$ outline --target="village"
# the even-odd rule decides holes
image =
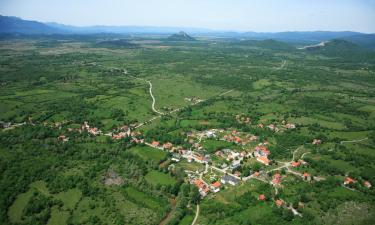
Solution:
[[[233,128],[229,129],[223,129],[193,130],[185,133],[185,140],[191,147],[187,148],[168,142],[161,143],[160,141],[154,140],[147,142],[141,132],[136,130],[141,126],[138,124],[133,124],[120,126],[109,132],[104,132],[98,128],[92,126],[86,121],[81,125],[74,128],[70,127],[57,138],[59,141],[64,143],[69,141],[69,133],[76,132],[81,134],[85,132],[91,136],[105,136],[113,140],[120,140],[126,138],[134,145],[146,145],[158,151],[165,151],[169,153],[171,162],[167,168],[171,171],[181,162],[202,165],[195,170],[184,169],[187,176],[186,181],[197,187],[202,199],[209,195],[214,195],[219,192],[230,187],[234,187],[243,182],[247,182],[253,179],[269,184],[275,191],[276,196],[280,188],[284,188],[283,181],[290,175],[298,178],[303,182],[318,182],[326,179],[325,177],[312,175],[306,170],[300,168],[307,168],[310,165],[302,158],[311,152],[305,152],[297,158],[296,156],[301,146],[295,149],[292,153],[292,160],[285,162],[274,160],[269,149],[274,143],[270,143],[267,139],[260,140],[259,136],[244,132],[239,131]],[[261,123],[253,125],[260,129],[266,129],[272,132],[281,132],[296,129],[297,125],[283,120],[279,122],[267,124]],[[290,210],[296,216],[302,216],[302,214],[290,204],[281,198],[261,194],[257,197],[259,201],[273,201],[277,207],[283,207]],[[357,190],[353,187],[358,184],[357,180],[347,176],[342,182],[343,187],[353,191]],[[13,125],[10,123],[1,122],[4,129],[11,129],[28,124],[34,125],[30,118],[28,122]],[[235,118],[239,124],[251,125],[251,118],[241,115],[236,115]],[[70,121],[63,121],[54,123],[44,123],[43,125],[60,129]],[[322,144],[322,140],[315,138],[310,144],[317,146]],[[196,102],[203,101],[197,98],[193,97],[184,99],[187,101]],[[368,181],[363,181],[361,185],[367,188],[371,188],[371,183]]]
[[[86,132],[93,136],[104,135],[110,137],[114,140],[118,140],[124,138],[130,138],[130,142],[135,144],[146,145],[158,151],[165,151],[169,153],[172,162],[167,168],[172,171],[179,162],[186,162],[190,164],[200,164],[202,169],[198,169],[194,171],[186,169],[187,179],[186,181],[197,187],[202,199],[211,194],[214,195],[224,189],[235,186],[242,182],[246,182],[253,179],[269,184],[274,188],[276,196],[280,188],[284,188],[283,181],[289,175],[297,177],[303,182],[318,182],[326,179],[324,177],[311,175],[307,170],[302,172],[295,170],[303,166],[305,167],[309,164],[302,158],[310,152],[303,153],[298,159],[295,155],[300,148],[294,149],[292,160],[287,162],[273,160],[271,152],[269,148],[271,144],[268,140],[260,141],[258,136],[238,131],[234,129],[210,129],[202,131],[193,130],[186,133],[186,140],[191,146],[188,150],[179,145],[176,146],[169,142],[162,143],[157,140],[150,142],[146,142],[141,132],[135,131],[137,124],[127,125],[116,128],[112,132],[104,133],[96,127],[92,127],[85,121],[82,126],[74,130],[68,127],[68,132],[76,131],[81,133]],[[258,201],[272,200],[277,207],[284,207],[292,211],[295,216],[303,216],[292,205],[280,198],[273,198],[264,194],[259,194]],[[295,129],[296,125],[283,120],[279,125],[271,124],[266,125],[261,123],[256,125],[259,129],[268,129],[274,132],[282,132],[289,129]],[[217,148],[212,151],[205,150],[205,143],[209,141],[219,142],[231,144],[230,147]],[[343,181],[342,186],[350,190],[355,191],[352,186],[358,182],[354,179],[348,176]],[[251,119],[237,115],[236,118],[239,123],[250,123]],[[70,139],[64,135],[60,135],[57,139],[63,142],[67,142]],[[322,144],[322,140],[313,138],[312,145],[318,145]],[[371,188],[371,183],[365,180],[362,185],[367,188]]]
[[[300,172],[296,169],[302,166],[308,166],[306,161],[302,158],[310,152],[303,153],[299,159],[295,158],[295,154],[298,152],[299,148],[294,151],[292,160],[288,162],[282,162],[273,160],[269,146],[272,144],[268,141],[260,141],[258,136],[238,131],[234,129],[210,129],[202,131],[193,130],[186,133],[186,141],[192,146],[188,149],[184,149],[181,145],[174,146],[171,142],[162,143],[156,140],[147,143],[140,131],[136,131],[138,124],[124,125],[116,128],[110,132],[105,133],[98,128],[90,126],[86,120],[82,125],[77,128],[67,128],[67,132],[57,137],[58,141],[65,142],[69,141],[68,133],[75,132],[81,133],[86,132],[92,136],[99,136],[103,135],[115,140],[120,140],[124,138],[129,138],[131,143],[148,146],[158,151],[166,151],[170,154],[172,162],[167,169],[172,170],[179,162],[184,161],[192,164],[196,163],[202,165],[203,169],[191,170],[185,170],[187,177],[187,182],[197,186],[202,199],[208,195],[217,193],[231,186],[235,186],[242,182],[246,182],[252,179],[255,179],[268,184],[272,186],[277,194],[279,188],[283,188],[282,181],[289,174],[299,178],[305,182],[318,182],[325,179],[324,177],[311,175],[306,171]],[[290,129],[295,129],[297,125],[283,121],[277,125],[271,123],[267,125],[260,123],[255,126],[261,129],[268,129],[274,132],[280,132]],[[216,149],[210,152],[206,150],[203,143],[207,141],[212,141],[230,143],[231,147],[225,147]],[[292,211],[294,215],[302,216],[298,211],[289,205],[282,199],[273,199],[274,203],[279,207],[286,207]],[[357,191],[352,187],[359,182],[348,176],[342,181],[342,186],[350,190]],[[69,121],[63,121],[50,124],[44,123],[43,125],[60,129]],[[236,115],[236,120],[240,123],[251,124],[251,119],[240,115]],[[13,125],[3,122],[2,125],[3,129],[10,129],[27,124],[26,122]],[[369,181],[363,181],[361,185],[367,188],[373,187]],[[313,138],[312,145],[318,145],[322,144],[322,140]],[[264,201],[269,197],[261,193],[258,198],[259,201]],[[33,124],[30,119],[29,123]]]

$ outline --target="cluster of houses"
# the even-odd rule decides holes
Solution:
[[[126,125],[125,125],[116,129],[112,132],[107,133],[104,135],[112,137],[112,139],[118,140],[121,139],[128,137],[132,137],[130,141],[136,143],[144,143],[144,139],[140,137],[143,135],[140,132],[136,131],[131,131],[131,127]]]
[[[172,157],[172,161],[179,162],[183,157],[189,162],[193,162],[193,161],[204,164],[208,164],[210,161],[210,155],[204,155],[193,150],[193,149],[202,150],[202,148],[199,144],[203,137],[210,138],[216,138],[221,137],[220,140],[231,142],[244,146],[250,142],[258,140],[257,136],[244,134],[235,130],[227,132],[221,129],[212,129],[200,132],[190,132],[186,135],[191,138],[193,146],[191,150],[186,150],[179,146],[173,146],[171,142],[162,143],[155,141],[145,144],[155,148],[173,153]],[[241,161],[246,157],[252,156],[253,154],[257,161],[265,165],[269,165],[270,163],[269,155],[271,154],[267,147],[269,143],[266,141],[255,146],[253,153],[244,150],[240,152],[237,152],[230,149],[224,149],[216,151],[215,155],[228,161],[228,165],[224,163],[221,168],[225,171],[228,169],[235,170],[241,166]],[[190,179],[191,183],[197,186],[202,197],[206,196],[209,192],[218,193],[224,184],[237,185],[240,180],[241,173],[237,171],[233,174],[229,173],[222,176],[218,182],[217,180],[210,184],[206,183],[203,179]],[[136,138],[142,135],[138,132],[132,132],[129,126],[121,126],[109,135],[114,139],[121,139],[127,137],[132,137],[131,141],[135,141],[137,143],[144,143],[144,139]],[[85,121],[81,127],[77,129],[80,132],[86,131],[95,136],[102,133],[97,127],[90,127],[88,123]],[[277,185],[281,184],[282,177],[280,173],[275,173],[272,179],[272,184]],[[291,163],[291,167],[297,167],[307,163],[303,160],[299,160]],[[348,185],[356,182],[353,178],[347,177],[344,182],[344,185]],[[296,125],[283,122],[285,129],[294,129]],[[245,123],[250,122],[250,118],[244,118],[240,116],[236,116],[237,119]],[[311,179],[311,175],[306,172],[301,175],[306,180]],[[63,135],[59,135],[58,140],[65,142],[69,139]],[[278,128],[271,123],[268,128],[277,132]],[[321,140],[317,139],[313,139],[313,144],[317,145],[321,144]],[[275,204],[279,206],[283,205],[283,201],[279,199],[280,200],[275,200]],[[371,187],[370,182],[364,182],[364,186]],[[259,196],[259,200],[266,200],[265,196]],[[259,177],[259,172],[255,172],[254,175]],[[194,141],[194,139],[198,139],[200,141]]]
[[[205,197],[209,192],[216,193],[218,193],[221,189],[223,185],[228,184],[234,186],[238,184],[239,183],[239,179],[234,177],[234,176],[229,175],[225,175],[221,177],[220,181],[217,180],[210,184],[206,183],[203,179],[191,179],[190,183],[194,184],[199,190],[201,197]]]
[[[248,156],[252,154],[245,151],[241,151],[240,153],[234,151],[230,149],[223,149],[215,152],[215,155],[224,159],[229,162],[231,162],[231,168],[234,169],[238,167],[243,159],[243,158]]]
[[[347,186],[357,183],[357,180],[354,179],[350,177],[346,177],[343,183],[343,184]],[[368,188],[371,188],[372,186],[370,182],[368,181],[364,181],[363,183],[363,187],[364,186]]]
[[[83,125],[81,127],[79,131],[82,132],[86,130],[89,133],[95,136],[102,134],[102,131],[100,130],[96,127],[90,127],[87,121],[85,121]]]
[[[143,143],[154,148],[173,153],[171,160],[177,162],[184,158],[189,162],[196,162],[207,165],[206,170],[211,159],[209,154],[205,155],[193,149],[202,150],[200,143],[203,137],[210,138],[216,138],[223,141],[234,143],[241,145],[244,150],[245,146],[251,142],[257,141],[259,137],[234,130],[225,131],[221,129],[212,129],[200,132],[187,132],[188,140],[193,145],[191,150],[186,150],[179,146],[174,146],[171,142],[161,143],[155,140],[150,143],[146,143],[141,137],[141,133],[132,131],[130,126],[122,126],[109,133],[105,134],[116,140],[131,137],[131,141],[137,143]],[[190,183],[196,186],[199,190],[201,197],[205,197],[209,192],[218,193],[224,185],[236,186],[240,181],[241,172],[235,170],[241,166],[241,161],[246,157],[254,155],[257,161],[267,166],[271,163],[269,157],[271,153],[267,147],[269,143],[266,141],[257,145],[252,152],[245,151],[237,152],[230,149],[223,149],[215,152],[216,156],[226,160],[228,164],[224,163],[221,167],[225,173],[229,169],[235,171],[234,174],[226,173],[218,180],[216,178],[208,183],[201,178],[193,177],[189,178]],[[257,125],[260,129],[266,127],[274,132],[278,132],[282,129],[295,129],[296,125],[283,120],[281,123],[265,125],[262,122]],[[101,135],[102,131],[95,127],[91,127],[86,120],[80,127],[75,130],[81,133],[85,131],[94,136]],[[106,183],[110,184],[124,182],[114,174],[109,173],[106,178]],[[271,183],[276,187],[281,184],[283,176],[277,172],[272,177]],[[251,124],[251,118],[240,115],[236,115],[236,119],[238,123],[247,124]],[[347,176],[342,184],[347,187],[358,182],[354,179]],[[296,168],[307,163],[301,159],[300,160],[291,162],[291,166]],[[185,98],[186,101],[193,102],[198,102],[202,100],[194,96],[189,98]],[[59,135],[58,140],[62,142],[66,142],[70,139],[64,135]],[[305,171],[301,176],[306,180],[311,180],[312,176]],[[284,201],[276,198],[275,203],[278,207],[285,205]],[[319,139],[314,139],[312,142],[313,145],[319,145],[323,142]],[[364,181],[362,185],[370,189],[372,184],[368,181]],[[258,198],[259,201],[266,201],[267,197],[262,193]],[[259,177],[260,172],[254,172],[253,176]],[[10,126],[10,124],[0,123],[4,127]],[[72,127],[67,130],[73,131]]]
[[[207,183],[201,179],[197,179],[193,181],[194,185],[199,189],[199,192],[202,197],[206,196],[209,192],[210,191],[209,187]]]
[[[91,134],[95,136],[103,134],[101,133],[103,132],[96,127],[90,127],[90,126],[86,120],[81,126],[82,127],[76,128],[78,129],[68,128],[69,133],[70,132],[71,132],[75,130],[76,131],[80,133],[84,132],[85,131],[86,131]]]
[[[101,133],[103,132],[96,127],[90,127],[89,123],[86,120],[80,127],[76,129],[70,128],[67,129],[69,133],[70,132],[76,131],[80,133],[86,131],[90,134],[95,136],[103,134]],[[62,134],[57,138],[59,141],[66,142],[70,139],[69,138]],[[54,126],[59,127],[63,124],[61,123],[55,123]]]
[[[251,142],[258,140],[258,137],[253,135],[246,135],[242,133],[235,130],[234,130],[229,133],[224,135],[221,139],[221,140],[229,142],[232,142],[237,144],[244,145],[248,144]]]
[[[162,144],[158,141],[154,141],[156,140],[152,141],[150,145],[151,145],[151,147],[157,148],[163,150],[165,150],[171,152],[175,152],[182,149],[182,147],[180,146],[174,147],[172,143],[171,142],[167,142],[163,144]]]
[[[187,132],[186,134],[188,138],[190,141],[194,141],[194,138],[200,138],[200,139],[204,137],[211,138],[215,138],[217,135],[217,133],[221,133],[225,131],[222,129],[210,129],[200,132]]]
[[[259,139],[257,136],[243,133],[236,130],[224,131],[226,130],[220,129],[211,129],[201,132],[188,132],[187,135],[189,144],[193,144],[193,147],[199,150],[202,148],[199,144],[200,140],[205,137],[206,138],[216,138],[219,140],[238,144],[243,146],[255,141]],[[194,139],[198,139],[198,143],[195,142]]]
[[[168,151],[173,154],[172,155],[172,161],[178,162],[183,158],[184,158],[189,162],[208,163],[210,160],[210,155],[203,155],[197,152],[190,150],[186,150],[181,147],[183,146],[173,146],[173,144],[169,142],[162,144],[159,142],[154,140],[150,143],[145,143],[145,144],[150,146],[151,147],[159,149],[164,151]]]
[[[131,131],[131,129],[132,125],[128,126],[129,125],[124,125],[115,129],[111,132],[106,133],[103,135],[111,137],[112,139],[117,140],[122,139],[128,137],[132,137],[131,142],[140,143],[144,143],[144,139],[140,138],[141,137],[141,133],[137,131]],[[80,127],[76,129],[70,128],[66,129],[70,132],[76,131],[80,133],[84,132],[85,131],[94,136],[102,135],[103,133],[101,130],[96,127],[90,127],[89,123],[86,120]],[[69,140],[63,135],[58,136],[58,140],[65,142]]]
[[[299,159],[301,160],[291,162],[291,166],[294,168],[300,167],[302,165],[307,165],[307,162],[303,161],[305,160]],[[302,178],[306,181],[310,181],[312,180],[312,176],[307,172],[305,172],[302,174]]]
[[[288,129],[295,129],[296,127],[296,125],[291,123],[287,123],[284,119],[281,123],[281,126],[278,127],[278,126],[272,123],[272,124],[267,125],[266,127],[272,131],[277,132],[279,132],[281,128]],[[259,123],[257,126],[260,128],[264,128],[266,126],[263,123]]]
[[[148,146],[152,147],[162,150],[171,151],[173,147],[173,144],[169,142],[162,144],[158,141],[155,140],[150,143],[146,143],[146,145],[150,145]]]
[[[119,127],[115,132],[111,132],[106,134],[107,136],[111,136],[114,139],[120,139],[131,136],[131,131],[130,127],[129,127],[126,125]]]
[[[196,162],[204,164],[210,162],[210,155],[203,155],[199,153],[189,150],[180,150],[181,157],[187,159],[188,162],[190,163],[195,161]]]
[[[196,179],[192,181],[192,185],[193,183],[199,190],[199,194],[200,192],[201,197],[205,197],[210,191],[214,193],[215,193],[219,192],[222,185],[219,181],[216,181],[209,185],[204,180],[200,179]]]
[[[254,156],[257,157],[257,161],[265,165],[269,165],[270,161],[268,158],[268,157],[270,154],[270,152],[266,146],[269,143],[265,142],[267,143],[261,143],[257,146],[255,148]]]

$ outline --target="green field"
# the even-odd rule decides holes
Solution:
[[[219,140],[204,140],[202,143],[203,147],[210,153],[214,153],[215,151],[220,150],[227,148],[232,148],[230,147],[236,146],[232,143],[231,143]]]
[[[176,182],[176,180],[172,177],[170,175],[166,174],[156,171],[149,171],[151,172],[147,173],[145,177],[146,181],[153,185],[158,185],[156,184],[163,185],[174,185]]]
[[[184,218],[180,221],[179,225],[189,225],[193,222],[194,218],[194,216],[192,215],[186,215],[188,216],[184,216]]]
[[[166,158],[167,153],[157,149],[146,146],[141,146],[143,147],[135,147],[130,149],[129,151],[140,156],[142,159],[147,160],[152,160],[156,162],[158,162]]]

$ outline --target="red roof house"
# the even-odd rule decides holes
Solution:
[[[301,163],[299,162],[294,162],[296,161],[292,162],[292,167],[296,167],[300,166]]]
[[[278,184],[281,183],[281,176],[278,172],[277,174],[275,174],[272,181],[274,184]]]
[[[171,149],[173,146],[173,144],[169,142],[168,142],[164,144],[163,143],[163,148],[167,149]]]
[[[154,141],[150,144],[154,146],[155,147],[157,147],[161,144],[159,142],[155,141]]]
[[[257,161],[258,161],[266,165],[269,165],[270,160],[266,157],[264,156],[259,156],[258,158],[257,156]]]
[[[356,182],[357,181],[349,177],[346,177],[345,181],[344,182],[345,185],[351,184]]]
[[[279,199],[275,201],[275,204],[279,207],[281,207],[284,203],[284,201],[280,199]]]
[[[364,181],[363,185],[368,188],[371,188],[372,186],[370,182],[368,181]]]

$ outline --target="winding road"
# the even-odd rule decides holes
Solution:
[[[198,218],[200,210],[199,204],[198,203],[196,210],[196,214],[192,223],[192,225],[196,225],[195,224]]]
[[[160,112],[155,109],[155,105],[156,101],[154,95],[153,97],[152,88],[152,83],[149,81],[147,80],[145,81],[149,83],[149,92],[152,99],[152,110],[156,113],[161,114],[159,115],[163,115],[164,114]]]
[[[153,111],[158,114],[160,115],[164,115],[165,114],[155,109],[155,106],[156,100],[152,92],[152,86],[153,88],[151,81],[141,78],[130,75],[127,75],[134,78],[135,79],[143,80],[144,81],[148,83],[149,85],[149,92],[152,99],[152,104],[151,106]]]

